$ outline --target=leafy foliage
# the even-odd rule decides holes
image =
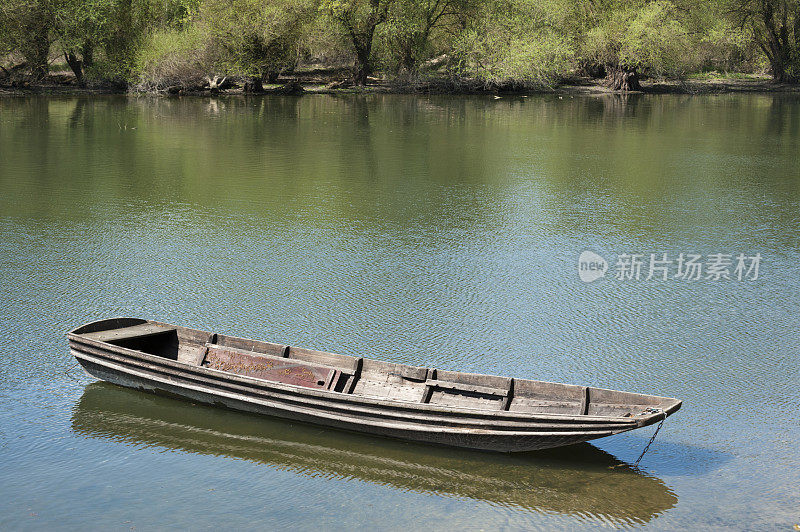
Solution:
[[[479,79],[490,85],[517,87],[533,85],[548,85],[567,72],[575,57],[575,45],[568,33],[562,31],[564,22],[559,16],[560,11],[543,9],[549,4],[528,0],[509,0],[494,4],[490,9],[484,9],[459,36],[456,47],[461,73],[472,73]]]
[[[21,55],[28,64],[31,76],[35,79],[42,79],[47,75],[49,54],[50,47],[55,38],[54,33],[58,4],[53,0],[4,0],[0,5],[0,44],[7,52],[12,51]]]
[[[752,39],[763,53],[769,63],[773,77],[778,81],[797,82],[800,78],[800,0],[727,0],[726,5],[727,10],[739,25],[747,30]]]
[[[388,19],[390,8],[394,5],[394,0],[322,0],[320,10],[333,20],[338,28],[350,42],[355,59],[355,64],[353,70],[353,80],[360,85],[366,85],[368,76],[372,73],[373,65],[372,49],[376,28]]]
[[[156,32],[150,38],[147,46],[140,49],[135,60],[135,70],[137,89],[147,91],[160,91],[176,86],[189,87],[201,84],[206,76],[215,70],[218,61],[208,37],[201,32],[199,26],[190,26],[186,29],[167,29]]]
[[[777,81],[796,81],[800,76],[800,0],[1,0],[0,11],[0,78],[8,75],[8,67],[24,65],[29,77],[43,79],[55,57],[63,57],[78,79],[133,83],[141,88],[161,88],[176,84],[188,86],[213,75],[246,78],[256,85],[294,67],[299,57],[352,64],[352,81],[363,85],[376,68],[399,79],[444,78],[492,87],[520,87],[550,85],[577,72],[680,77],[699,70],[754,71],[766,64]]]
[[[679,17],[675,5],[665,0],[627,3],[624,6],[611,10],[588,32],[585,44],[584,54],[598,63],[631,70],[641,70],[657,76],[669,75],[680,76],[693,66],[688,31]]]
[[[470,15],[477,11],[477,3],[469,0],[404,0],[395,2],[386,22],[381,28],[381,38],[386,56],[386,62],[393,71],[412,74],[417,70],[419,63],[436,53],[446,51],[447,46],[436,47],[436,42],[446,41],[448,35],[458,31]]]
[[[310,0],[274,0],[267,2],[260,0],[205,0],[200,11],[200,24],[209,35],[213,47],[219,51],[221,68],[228,74],[258,77],[292,66],[296,62],[298,42],[304,27],[316,12],[316,5]]]

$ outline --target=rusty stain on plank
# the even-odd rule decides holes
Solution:
[[[203,365],[212,369],[234,373],[241,375],[312,388],[323,389],[330,389],[340,371],[328,367],[286,359],[272,359],[261,356],[253,355],[217,347],[210,347],[207,353]]]

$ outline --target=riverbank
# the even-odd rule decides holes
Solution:
[[[401,94],[480,94],[507,95],[552,94],[587,95],[610,94],[703,94],[726,93],[800,93],[800,84],[774,83],[769,77],[748,74],[724,75],[705,74],[700,77],[677,80],[645,80],[641,82],[642,91],[614,91],[605,86],[602,79],[577,77],[550,87],[530,88],[511,90],[467,82],[458,84],[439,79],[403,83],[374,78],[365,86],[355,86],[340,82],[327,82],[318,78],[301,76],[283,79],[277,83],[264,85],[261,92],[245,92],[240,84],[224,89],[213,89],[205,87],[173,87],[167,90],[155,93],[135,91],[119,85],[99,84],[80,87],[67,75],[59,73],[39,83],[14,86],[0,86],[0,96],[49,95],[90,95],[134,93],[141,94],[212,96],[227,94]]]

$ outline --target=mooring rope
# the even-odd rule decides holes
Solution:
[[[81,381],[77,378],[71,373],[74,368],[78,366],[79,363],[76,360],[71,366],[67,367],[64,371],[64,375],[68,377],[68,378],[76,383],[81,385],[85,385],[86,383]]]
[[[651,412],[652,413],[661,412],[663,416],[656,429],[649,441],[633,465],[634,468],[638,468],[640,462],[643,458],[647,452],[654,441],[657,435],[664,423],[667,417],[667,413],[660,409],[647,408],[643,413]]]

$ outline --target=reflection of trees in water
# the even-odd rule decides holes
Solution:
[[[254,96],[250,97],[238,98],[229,103],[229,111],[233,111],[236,116],[243,118],[245,123],[249,126],[251,141],[257,146],[272,142],[286,143],[296,139],[298,132],[298,125],[300,118],[300,99],[296,97],[285,97]],[[252,120],[248,119],[252,116]]]
[[[636,237],[647,234],[662,240],[675,231],[695,232],[699,226],[726,227],[732,222],[732,204],[703,208],[731,195],[744,202],[736,216],[764,217],[771,213],[750,207],[762,202],[765,194],[778,204],[798,199],[797,167],[784,164],[774,168],[772,160],[786,161],[792,145],[797,146],[797,116],[800,110],[796,99],[778,96],[744,95],[603,95],[582,98],[546,97],[529,99],[515,120],[527,123],[530,127],[523,133],[530,145],[529,154],[519,172],[540,178],[534,184],[552,200],[545,204],[559,229],[572,228],[579,231],[595,231],[600,223]],[[520,193],[510,190],[508,199],[517,209],[526,207],[514,198]],[[591,206],[587,216],[587,201]]]
[[[578,110],[585,109],[585,115],[577,117],[579,121],[587,121],[591,123],[610,125],[617,124],[622,120],[638,118],[640,120],[647,120],[649,107],[643,105],[643,99],[639,95],[619,94],[613,94],[589,99],[587,106],[577,106]]]
[[[33,178],[40,182],[47,179],[46,172],[41,171],[51,163],[52,157],[51,140],[52,136],[48,130],[51,124],[51,99],[44,97],[30,97],[28,98],[0,98],[0,143],[0,152],[4,161],[0,160],[0,170],[3,162],[10,160],[9,154],[13,151],[14,157],[24,159],[26,165],[38,170],[26,176],[14,176],[28,179]],[[0,181],[5,177],[10,177],[7,172],[0,171]],[[43,135],[43,131],[48,133]]]
[[[87,106],[87,98],[83,97],[80,97],[76,99],[74,108],[70,114],[68,122],[70,129],[75,129],[79,127],[83,127],[86,125],[84,121],[84,112]]]
[[[784,95],[776,94],[771,96],[771,100],[767,115],[765,133],[778,136],[788,133],[793,133],[795,137],[800,130],[800,105],[797,104],[800,100],[797,95]]]
[[[567,227],[582,223],[573,208],[592,197],[605,197],[603,215],[636,233],[689,223],[677,214],[688,197],[716,197],[726,189],[754,195],[759,187],[776,203],[789,205],[800,193],[791,175],[797,169],[790,164],[762,173],[759,166],[796,147],[800,109],[794,96],[723,95],[719,96],[636,95],[493,97],[366,95],[292,97],[269,95],[256,97],[164,98],[103,97],[62,99],[46,98],[8,99],[0,102],[5,115],[0,130],[4,144],[22,146],[12,157],[27,168],[39,168],[34,179],[64,179],[101,197],[125,197],[156,205],[176,199],[226,211],[248,209],[269,219],[302,210],[347,224],[368,218],[403,224],[412,218],[436,226],[453,223],[465,230],[474,224],[497,225],[510,211],[495,205],[509,202],[511,209],[547,209],[550,219]],[[757,131],[770,138],[746,142]],[[647,229],[655,219],[665,225]],[[52,142],[62,134],[67,142]]]
[[[378,159],[374,145],[375,141],[371,125],[371,115],[374,104],[371,97],[363,95],[356,95],[342,99],[337,99],[343,106],[343,110],[340,114],[340,129],[345,143],[340,150],[338,168],[350,173],[352,177],[359,175],[367,183],[372,183],[378,178],[379,172],[378,166],[383,162]]]
[[[547,451],[509,455],[475,452],[405,443],[307,426],[196,405],[96,382],[87,387],[73,414],[72,427],[76,434],[136,445],[153,446],[177,451],[237,458],[318,478],[345,480],[353,479],[403,490],[467,498],[516,507],[533,512],[555,512],[570,515],[608,519],[618,524],[644,523],[676,505],[677,498],[659,479],[638,472],[604,452],[588,444]]]
[[[753,204],[762,206],[761,211],[766,219],[758,225],[762,228],[762,238],[777,242],[789,249],[797,249],[800,245],[800,236],[794,231],[787,231],[786,227],[795,227],[797,223],[797,213],[800,200],[800,169],[795,158],[795,164],[784,164],[783,159],[778,159],[767,172],[748,172],[738,178],[744,181],[743,185],[753,196]],[[786,152],[800,154],[800,98],[796,95],[787,95],[775,94],[770,96],[770,101],[763,128],[764,134],[770,142],[762,144],[760,156],[766,161],[771,161],[777,153]],[[766,203],[768,208],[764,209]]]

